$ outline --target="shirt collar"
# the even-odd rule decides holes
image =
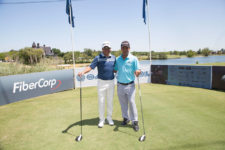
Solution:
[[[106,57],[103,53],[102,51],[101,54],[103,57]],[[111,56],[111,52],[109,55],[109,59]]]
[[[131,56],[130,51],[128,55],[125,59],[129,59]],[[120,55],[121,59],[123,59],[122,54]]]

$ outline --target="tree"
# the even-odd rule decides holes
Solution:
[[[179,52],[175,50],[173,51],[173,55],[179,55]]]
[[[221,54],[225,54],[225,49],[221,48],[221,50],[219,50],[223,53]]]
[[[187,55],[187,52],[185,51],[180,51],[179,55],[181,56],[182,55]]]
[[[4,53],[0,53],[0,60],[6,61],[5,60],[5,59],[7,56],[7,52],[2,52]]]
[[[74,54],[75,59],[78,59],[80,56],[80,51],[75,51]]]
[[[206,57],[210,55],[211,52],[210,52],[209,48],[204,48],[202,51],[203,56],[207,56]]]
[[[158,57],[157,52],[152,51],[151,54],[151,59],[158,59]],[[150,56],[149,55],[149,57],[150,57]]]
[[[21,61],[25,64],[35,64],[39,62],[41,62],[39,61],[43,58],[44,52],[44,50],[42,49],[26,48],[19,50],[19,55],[18,53],[20,60]]]
[[[220,51],[217,51],[217,54],[220,55],[222,54],[222,51],[218,50]]]
[[[159,52],[159,59],[167,59],[167,57],[166,53],[161,52],[160,54]]]
[[[54,54],[54,55],[58,56],[62,56],[60,55],[61,53],[60,49],[54,48],[52,50]]]
[[[195,52],[191,50],[188,50],[187,53],[187,57],[193,57],[195,54]]]
[[[202,54],[202,52],[201,47],[197,52],[198,55]]]
[[[66,54],[63,52],[62,52],[57,56],[62,57]]]
[[[65,64],[70,63],[71,63],[72,57],[72,52],[69,52],[65,53],[63,57]]]
[[[84,54],[88,57],[92,57],[92,53],[93,53],[91,49],[87,48],[84,49]]]
[[[121,55],[122,51],[121,53],[121,50],[116,50],[118,51],[112,51],[111,53],[117,57]]]
[[[19,59],[19,52],[14,50],[10,50],[10,52],[8,52],[8,54],[9,58],[13,61],[18,61]]]

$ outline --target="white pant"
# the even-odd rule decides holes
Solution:
[[[99,109],[99,117],[100,121],[104,121],[105,119],[104,113],[105,111],[105,99],[107,96],[107,119],[112,119],[113,104],[114,88],[114,80],[104,80],[98,79],[98,93]]]

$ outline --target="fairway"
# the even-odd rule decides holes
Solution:
[[[136,92],[136,102],[139,114],[139,122],[140,128],[139,132],[134,132],[130,124],[124,127],[120,125],[122,120],[120,106],[117,96],[115,92],[114,103],[113,118],[115,125],[110,127],[107,123],[102,129],[97,128],[98,120],[98,108],[97,91],[96,87],[83,88],[83,140],[79,143],[74,140],[80,133],[80,112],[79,89],[62,92],[46,95],[15,103],[9,104],[4,106],[0,106],[0,150],[90,150],[88,149],[97,150],[166,150],[225,150],[225,92],[196,88],[175,86],[154,84],[141,84],[146,134],[147,137],[145,142],[139,142],[138,139],[142,134],[142,130],[140,104],[137,89]]]

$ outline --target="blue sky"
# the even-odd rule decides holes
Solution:
[[[200,48],[208,47],[211,49],[218,49],[225,48],[225,0],[150,0],[151,49],[155,51],[182,50],[187,50],[191,49],[196,50]],[[75,19],[74,38],[75,50],[83,51],[84,48],[88,48],[100,50],[102,42],[107,41],[111,42],[113,50],[120,50],[120,43],[124,40],[129,40],[132,50],[141,51],[148,51],[148,34],[147,25],[143,24],[142,13],[142,0],[78,0],[73,2],[73,7]],[[67,51],[71,50],[70,31],[70,27],[67,21],[67,16],[65,12],[65,2],[59,2],[55,3],[30,4],[10,5],[0,5],[0,52],[15,49],[17,50],[31,45],[33,41],[53,47],[61,49],[63,51]],[[1,2],[35,1],[37,0],[0,0]]]

